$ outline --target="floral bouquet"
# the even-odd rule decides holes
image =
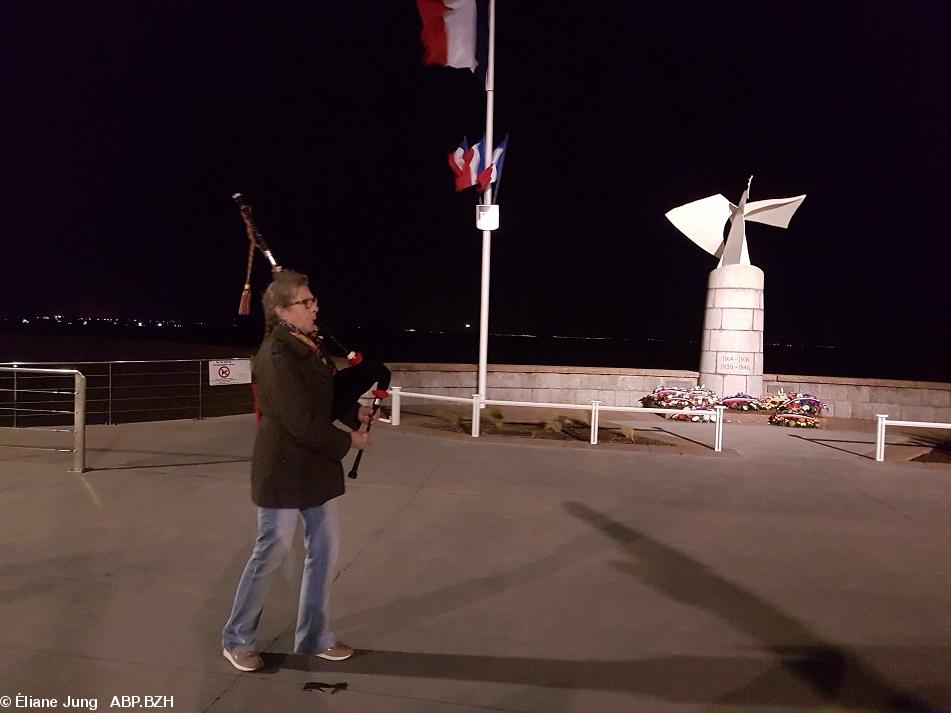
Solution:
[[[661,408],[678,409],[690,409],[693,405],[692,401],[685,395],[678,395],[667,399],[662,402],[657,404],[657,407]]]
[[[639,400],[644,408],[669,408],[672,401],[680,402],[686,399],[687,390],[683,388],[659,386]],[[678,408],[684,407],[679,404]]]
[[[667,418],[680,421],[707,422],[713,420],[710,415],[692,413],[696,410],[708,410],[718,403],[718,397],[715,392],[702,386],[694,387],[690,389],[675,387],[659,386],[640,400],[643,406],[649,408],[677,409],[676,413],[668,414]]]
[[[779,409],[781,412],[802,414],[809,416],[819,416],[825,406],[819,399],[809,394],[805,394],[797,393],[786,400]]]
[[[793,413],[777,413],[770,416],[769,424],[788,427],[813,428],[818,428],[820,425],[820,419],[816,417]]]
[[[724,406],[731,410],[742,411],[749,411],[764,410],[766,407],[760,400],[748,394],[742,393],[737,393],[736,395],[724,398],[720,403]]]
[[[719,403],[719,397],[715,392],[702,385],[689,390],[687,397],[695,408],[710,409]]]
[[[707,423],[716,420],[716,415],[701,414],[693,413],[697,410],[712,410],[714,406],[719,403],[719,397],[715,392],[705,387],[705,385],[701,385],[690,389],[686,396],[690,404],[680,412],[669,416],[672,420]]]
[[[781,388],[777,393],[773,394],[769,393],[763,396],[760,400],[766,410],[777,410],[790,398]]]
[[[670,420],[689,422],[699,422],[708,423],[716,420],[716,416],[701,413],[697,413],[689,406],[680,411],[674,412],[666,416]]]
[[[820,424],[820,416],[825,406],[819,399],[809,394],[797,393],[788,397],[778,408],[777,412],[770,417],[769,424],[789,427],[818,428]]]

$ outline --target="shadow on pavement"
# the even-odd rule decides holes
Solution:
[[[864,441],[846,440],[822,438],[811,438],[798,434],[788,434],[791,438],[795,438],[806,442],[813,443],[858,457],[874,461],[874,453],[875,441]],[[834,445],[833,444],[838,443],[861,445],[871,447],[873,451],[872,455],[856,452],[856,451]]]
[[[615,567],[680,602],[710,612],[759,641],[762,651],[776,657],[677,655],[645,659],[614,660],[511,657],[359,649],[348,661],[330,662],[302,654],[265,653],[266,674],[288,669],[315,673],[315,690],[341,691],[341,681],[349,674],[519,684],[559,689],[598,690],[631,693],[679,702],[724,704],[760,708],[770,705],[811,707],[828,704],[838,710],[860,709],[897,713],[940,713],[920,698],[887,682],[855,653],[820,638],[800,622],[713,572],[710,568],[632,528],[578,502],[566,502],[565,510],[617,544],[630,559],[613,563]],[[396,608],[407,614],[469,602],[523,577],[532,579],[591,549],[590,543],[577,543],[566,552],[557,553],[546,562],[508,572],[489,586],[483,577],[440,593],[427,605],[406,601]],[[943,654],[909,649],[888,652],[892,656],[904,659]],[[743,683],[726,695],[712,696],[714,684]],[[381,617],[383,612],[369,611],[370,620]],[[790,687],[790,677],[805,684]],[[949,693],[943,689],[932,692],[939,697]],[[393,606],[383,608],[392,616]]]
[[[761,642],[762,649],[780,658],[778,670],[768,672],[726,697],[721,702],[794,704],[773,678],[777,672],[786,672],[801,680],[824,701],[838,706],[907,713],[924,713],[936,710],[915,696],[891,685],[853,653],[821,639],[800,622],[747,591],[720,577],[706,566],[624,524],[577,502],[567,502],[565,508],[571,515],[585,521],[618,544],[631,559],[614,566],[676,600],[712,613]]]
[[[763,707],[771,705],[814,708],[817,697],[841,710],[852,708],[900,713],[940,713],[914,697],[891,688],[863,669],[862,663],[835,649],[792,648],[784,649],[779,667],[758,657],[671,656],[637,660],[581,660],[447,654],[372,650],[360,650],[348,661],[329,662],[301,654],[264,654],[266,668],[256,673],[270,674],[283,670],[311,672],[328,686],[339,686],[348,675],[391,676],[427,679],[441,679],[479,683],[508,683],[560,689],[597,690],[637,694],[675,702],[712,703]],[[713,681],[752,681],[715,702],[710,696]],[[809,687],[790,688],[789,674],[807,681]]]
[[[169,468],[191,466],[198,466],[213,465],[235,463],[250,463],[250,458],[230,459],[170,463],[159,463],[144,465],[131,465],[111,466],[87,467],[85,472],[104,471],[127,470],[138,470],[158,468]]]
[[[672,431],[660,426],[653,426],[650,430],[666,434],[680,440],[686,441],[699,446],[710,451],[714,451],[714,446],[708,443],[703,442]]]

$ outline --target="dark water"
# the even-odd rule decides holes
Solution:
[[[529,337],[508,335],[492,335],[489,341],[489,363],[693,370],[699,369],[700,344],[695,340],[632,338]],[[915,352],[902,345],[894,347],[880,346],[870,350],[867,346],[833,345],[813,345],[767,342],[764,346],[764,369],[766,373],[951,382],[951,363],[938,349]],[[478,338],[476,334],[442,334],[398,333],[367,339],[357,331],[352,339],[364,342],[367,354],[385,354],[385,361],[475,363],[478,359]]]
[[[260,340],[260,325],[182,327],[178,328],[54,325],[8,325],[0,331],[0,361],[106,361],[110,360],[223,358],[249,355]],[[489,363],[696,370],[699,362],[699,343],[685,339],[626,337],[598,338],[510,335],[492,335],[489,340]],[[951,382],[951,363],[939,348],[910,350],[906,345],[853,346],[848,344],[816,345],[768,342],[763,349],[766,373],[901,379]],[[478,359],[478,331],[448,333],[355,329],[337,331],[339,341],[376,359],[388,362],[476,363]]]

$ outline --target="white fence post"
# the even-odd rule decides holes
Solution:
[[[198,420],[203,420],[202,386],[203,376],[203,371],[202,366],[203,362],[199,359],[198,364]]]
[[[715,436],[715,452],[722,452],[723,428],[724,414],[726,407],[721,405],[719,405],[714,407],[716,413]]]
[[[471,432],[472,437],[479,437],[480,433],[480,421],[481,399],[481,395],[478,393],[473,394],[472,427]]]
[[[393,386],[390,388],[391,394],[391,414],[390,418],[392,426],[400,426],[401,388],[398,386]]]
[[[74,460],[71,472],[85,472],[85,432],[86,410],[86,377],[77,371],[74,375],[74,425],[73,429],[74,437]]]
[[[592,412],[591,419],[591,433],[590,442],[592,445],[596,445],[598,441],[599,406],[602,403],[598,400],[592,400],[591,405]]]
[[[888,417],[888,414],[876,414],[876,436],[875,459],[878,463],[884,461],[885,439],[886,421]]]

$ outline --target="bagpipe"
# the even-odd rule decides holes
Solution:
[[[383,400],[387,397],[391,379],[391,371],[383,364],[366,358],[360,353],[346,348],[324,328],[320,327],[312,335],[308,335],[324,354],[344,357],[349,366],[341,370],[334,369],[334,392],[332,414],[334,420],[345,417],[362,395],[368,392],[372,393],[371,418],[366,427],[367,433],[371,429],[374,417],[378,412]],[[255,250],[259,251],[269,262],[272,274],[282,270],[257,227],[252,215],[252,208],[242,193],[235,193],[232,197],[238,205],[246,230],[249,242],[246,277],[239,304],[238,314],[246,316],[250,314],[251,298],[251,275]],[[360,449],[348,474],[348,478],[356,478],[363,453]]]

